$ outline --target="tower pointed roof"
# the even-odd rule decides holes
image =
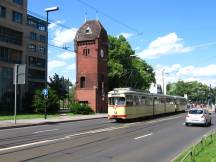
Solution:
[[[97,20],[89,20],[87,21],[79,28],[77,32],[74,40],[75,42],[82,41],[94,40],[98,38],[103,34],[104,36],[104,33],[107,38],[107,33],[105,29],[101,23]]]

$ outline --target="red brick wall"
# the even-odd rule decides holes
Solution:
[[[88,105],[91,107],[94,112],[96,112],[96,89],[79,89],[81,90],[76,90],[75,94],[75,98],[79,100],[77,101],[88,101]]]

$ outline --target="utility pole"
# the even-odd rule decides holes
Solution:
[[[165,96],[165,86],[164,83],[165,85],[164,80],[164,73],[165,69],[162,69],[162,81],[163,93]]]

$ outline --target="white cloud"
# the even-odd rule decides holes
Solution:
[[[216,78],[215,80],[216,72],[216,64],[213,64],[202,67],[198,67],[192,66],[193,65],[183,67],[179,64],[175,64],[173,65],[167,66],[157,65],[155,68],[156,79],[158,84],[162,84],[162,71],[164,68],[164,77],[165,83],[169,83],[176,82],[179,80],[188,81],[198,81],[203,83],[204,84],[210,85],[210,84],[215,87],[216,85]]]
[[[184,39],[178,37],[176,33],[170,33],[170,34],[160,37],[159,37],[155,40],[150,43],[147,49],[146,49],[136,54],[140,57],[143,58],[147,58],[151,59],[153,58],[157,58],[163,55],[166,55],[180,53],[186,53],[191,51],[194,49],[191,47],[186,47],[182,44],[182,40]]]
[[[75,53],[67,52],[65,52],[57,56],[58,58],[63,59],[65,60],[70,59],[75,57]]]
[[[135,34],[131,33],[128,33],[124,32],[119,34],[120,35],[122,35],[127,39],[133,36]]]
[[[48,27],[49,30],[53,30],[57,28],[58,24],[63,24],[65,22],[63,21],[59,20],[53,23],[50,23]]]
[[[76,64],[74,63],[69,65],[65,68],[68,70],[75,70],[76,68]]]
[[[209,65],[205,67],[198,67],[190,66],[182,68],[179,70],[178,75],[190,75],[196,77],[207,77],[216,76],[216,64],[212,64],[210,65]]]
[[[138,46],[133,50],[138,51],[142,48]]]
[[[67,29],[57,28],[54,32],[54,34],[53,43],[58,46],[62,46],[68,43],[73,43],[77,30],[76,28]]]
[[[53,60],[51,61],[49,61],[48,64],[48,70],[49,72],[57,68],[64,67],[66,64],[67,63],[63,61]]]

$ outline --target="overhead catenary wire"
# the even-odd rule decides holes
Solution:
[[[82,0],[75,0],[78,2],[84,5],[89,8],[93,9],[97,14],[100,13],[104,16],[117,23],[131,30],[132,31],[134,31],[138,34],[136,35],[140,35],[144,34],[135,28],[131,26],[130,26],[127,24],[109,15],[101,10],[100,10],[86,2]]]

